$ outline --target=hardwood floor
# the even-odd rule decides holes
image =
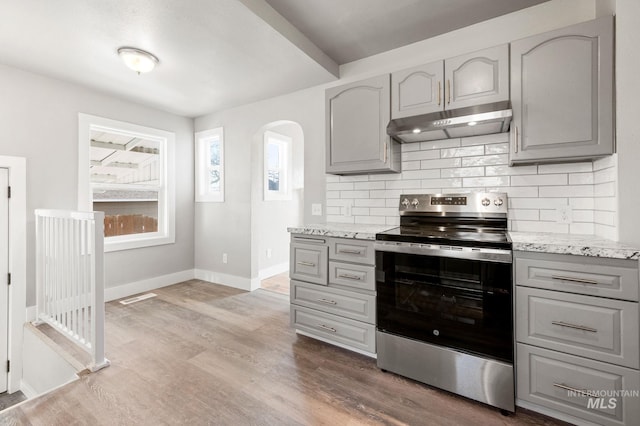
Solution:
[[[107,355],[112,363],[110,367],[82,378],[51,393],[29,401],[0,414],[0,424],[25,425],[161,425],[362,425],[550,425],[561,424],[524,411],[505,418],[498,410],[377,369],[374,360],[303,336],[298,336],[289,326],[289,303],[287,297],[274,292],[259,290],[249,293],[196,280],[186,282],[154,291],[158,297],[125,306],[113,301],[106,306],[106,333]]]
[[[290,293],[289,272],[284,272],[284,273],[273,276],[265,279],[261,281],[261,288],[267,290],[287,295],[291,294]]]

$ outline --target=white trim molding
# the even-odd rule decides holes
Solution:
[[[19,157],[0,156],[0,167],[9,169],[9,183],[11,187],[11,197],[9,201],[9,269],[12,281],[9,289],[8,354],[11,365],[11,369],[8,375],[8,392],[10,393],[20,390],[21,386],[23,365],[23,326],[25,322],[26,294],[26,193],[26,159]]]
[[[133,282],[112,287],[105,288],[105,302],[107,302],[127,297],[140,293],[153,290],[171,285],[190,280],[195,278],[193,269],[190,269],[174,273]]]
[[[260,278],[248,278],[200,269],[195,269],[195,278],[201,280],[210,282],[215,284],[219,284],[247,291],[253,291],[260,288]]]
[[[279,264],[269,267],[261,269],[258,274],[259,279],[261,280],[289,271],[289,262],[284,262]]]

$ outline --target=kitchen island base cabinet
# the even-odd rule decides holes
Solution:
[[[339,238],[292,234],[291,239],[291,271],[297,271],[291,274],[290,299],[291,326],[300,334],[369,356],[375,357],[376,347],[375,325],[376,320],[373,241],[350,238]]]

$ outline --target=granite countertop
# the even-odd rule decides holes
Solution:
[[[375,234],[394,228],[397,226],[383,225],[349,224],[338,223],[329,223],[325,224],[314,224],[292,227],[288,227],[287,231],[293,234],[299,234],[325,236],[329,237],[348,238],[366,240],[375,240]]]
[[[508,232],[513,242],[513,250],[548,253],[578,255],[596,257],[624,259],[636,260],[640,259],[640,248],[630,246],[592,235],[580,235],[526,232]]]

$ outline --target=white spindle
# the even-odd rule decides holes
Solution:
[[[88,367],[93,371],[108,366],[109,362],[104,355],[104,214],[100,212],[75,212],[48,210],[36,210],[36,281],[37,321],[48,323],[89,352],[92,356],[92,364]]]

